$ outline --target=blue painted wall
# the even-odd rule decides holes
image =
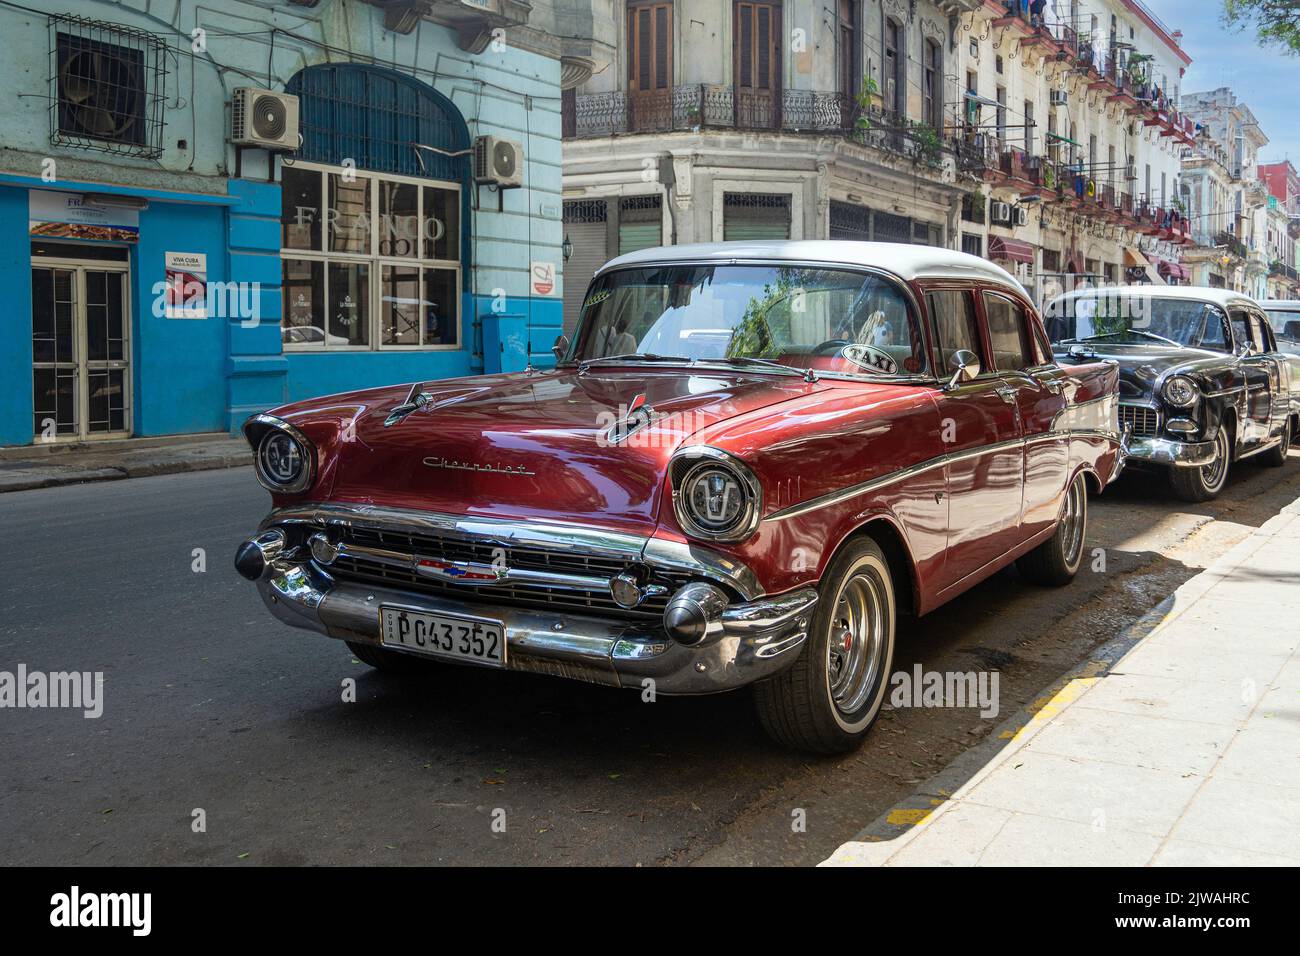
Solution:
[[[28,190],[0,187],[0,289],[4,289],[4,308],[0,312],[0,445],[30,443],[33,437],[30,245],[28,235]]]
[[[5,310],[0,315],[0,445],[32,442],[29,242],[27,234],[27,191],[9,183],[29,181],[37,188],[115,191],[151,199],[140,220],[140,242],[132,251],[133,337],[133,430],[138,435],[234,430],[252,413],[299,398],[388,383],[482,373],[485,364],[483,331],[500,315],[524,317],[524,335],[533,365],[552,366],[551,345],[561,329],[562,278],[560,67],[557,57],[515,41],[473,55],[458,47],[455,30],[425,21],[408,36],[385,30],[380,8],[353,0],[336,0],[313,7],[234,0],[217,5],[195,0],[148,6],[69,0],[60,10],[145,31],[162,42],[169,69],[160,156],[153,158],[89,153],[51,142],[49,120],[49,22],[44,14],[0,6],[0,34],[6,54],[0,67],[9,103],[0,120],[0,286],[6,290]],[[463,243],[462,346],[459,351],[313,353],[281,351],[280,188],[263,152],[244,152],[241,170],[227,141],[231,92],[242,85],[284,89],[311,66],[347,63],[350,54],[359,64],[394,64],[407,89],[429,89],[457,112],[461,139],[490,134],[521,141],[525,152],[524,187],[499,193],[466,185],[462,225],[473,224]],[[239,317],[178,320],[152,316],[153,284],[162,279],[165,251],[206,253],[209,281],[259,282],[260,322],[247,328]],[[532,261],[553,262],[560,280],[551,297],[532,297],[529,280]],[[207,31],[208,50],[191,56],[191,32],[197,27]],[[531,17],[542,30],[553,25],[552,10],[540,4]],[[54,182],[40,181],[49,160],[58,162]],[[186,197],[210,197],[208,202],[177,201]]]
[[[226,342],[224,320],[211,315],[203,319],[173,319],[155,316],[155,284],[164,280],[166,251],[206,254],[209,283],[228,280],[225,233],[226,209],[221,206],[153,202],[140,215],[140,238],[132,257],[132,294],[134,317],[132,325],[132,360],[135,434],[142,436],[219,431],[226,427],[221,403],[214,400],[225,391]]]

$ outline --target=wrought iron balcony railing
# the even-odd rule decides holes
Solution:
[[[881,109],[863,109],[856,98],[836,92],[795,90],[769,91],[738,89],[726,85],[691,84],[658,91],[642,92],[618,91],[573,96],[570,114],[562,117],[567,138],[588,138],[627,134],[720,129],[821,133],[841,135],[861,144],[937,163],[941,151],[951,148],[934,129]]]

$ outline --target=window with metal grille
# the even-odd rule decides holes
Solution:
[[[162,153],[163,111],[166,93],[165,42],[161,37],[131,27],[73,16],[49,17],[51,85],[51,142],[65,146],[154,157]]]
[[[830,238],[837,240],[869,241],[871,237],[871,212],[867,207],[841,202],[832,201],[830,205]]]
[[[661,197],[657,195],[623,197],[619,202],[618,237],[618,254],[625,254],[662,245],[662,212]]]
[[[788,193],[774,194],[728,193],[724,196],[724,240],[778,240],[790,238],[791,220],[791,198]]]
[[[961,251],[968,254],[976,256],[983,257],[983,237],[977,234],[969,234],[963,233],[961,237]]]

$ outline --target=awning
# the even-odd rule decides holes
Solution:
[[[1000,260],[1032,264],[1035,258],[1033,246],[1023,241],[1001,237],[991,237],[989,245],[989,260]]]
[[[1124,252],[1124,258],[1125,266],[1131,268],[1141,268],[1145,269],[1150,268],[1151,264],[1145,255],[1138,249],[1131,247],[1125,247]]]
[[[1190,278],[1190,270],[1182,264],[1162,259],[1156,260],[1157,270],[1161,276],[1181,280],[1185,280]]]

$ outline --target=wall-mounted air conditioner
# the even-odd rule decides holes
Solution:
[[[232,124],[231,143],[241,146],[253,146],[276,151],[296,151],[300,145],[299,124],[299,100],[295,95],[252,87],[243,87],[234,89],[232,97]]]

